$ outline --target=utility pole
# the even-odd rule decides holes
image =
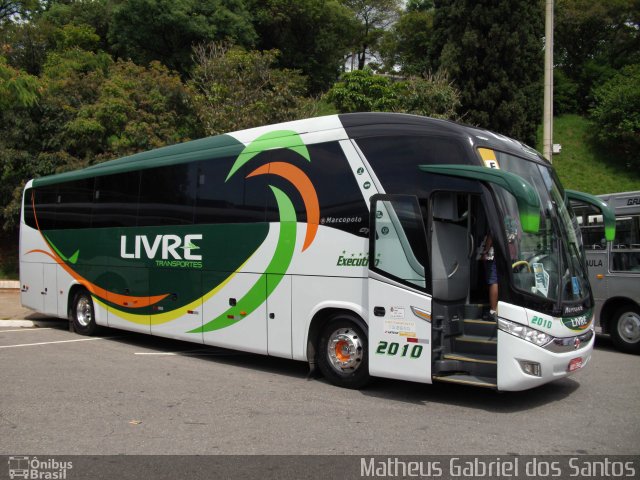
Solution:
[[[545,29],[545,59],[544,92],[543,134],[543,155],[552,163],[553,145],[553,44],[553,24],[554,4],[553,0],[546,0]]]

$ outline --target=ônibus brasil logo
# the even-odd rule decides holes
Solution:
[[[128,236],[122,234],[121,238],[120,257],[126,259],[136,259],[147,258],[155,261],[156,266],[163,267],[177,267],[202,268],[202,256],[193,252],[201,248],[193,242],[202,240],[203,236],[200,234],[191,234],[181,237],[174,234],[156,235],[151,241],[147,235],[135,235],[130,243]],[[160,255],[160,259],[155,258]]]

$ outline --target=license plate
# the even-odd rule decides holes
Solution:
[[[583,366],[583,361],[582,357],[578,357],[571,360],[568,365],[568,371],[571,372],[575,371],[579,369]]]

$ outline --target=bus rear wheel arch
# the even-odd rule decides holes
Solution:
[[[640,308],[631,304],[626,304],[616,309],[611,318],[608,329],[612,340],[616,347],[623,351],[631,353],[640,353]]]
[[[84,289],[81,289],[76,292],[72,303],[71,316],[71,320],[75,331],[80,334],[89,336],[95,334],[98,327],[95,318],[95,311],[92,298],[88,291]]]
[[[340,387],[356,389],[365,386],[370,380],[368,365],[368,340],[364,329],[356,317],[349,313],[339,313],[333,315],[321,328],[316,346],[317,364],[324,377],[331,383]]]

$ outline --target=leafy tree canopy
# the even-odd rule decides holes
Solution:
[[[139,64],[147,64],[155,59],[185,76],[191,67],[191,50],[193,45],[214,40],[230,40],[241,45],[252,46],[256,40],[256,34],[251,21],[251,17],[242,0],[129,0],[119,4],[114,8],[109,29],[109,39],[116,54],[122,58],[129,59]]]
[[[276,69],[278,52],[274,50],[261,52],[251,51],[219,43],[197,46],[193,52],[196,63],[191,79],[187,82],[191,92],[193,105],[206,134],[211,135],[273,123],[312,116],[312,102],[306,98],[306,78],[296,71]]]
[[[278,65],[284,68],[300,70],[307,78],[310,91],[316,93],[328,89],[336,80],[344,63],[344,59],[353,43],[352,34],[359,26],[351,11],[335,0],[253,0],[249,7],[254,15],[254,23],[259,36],[258,47],[262,50],[279,49]]]
[[[433,65],[448,71],[462,95],[462,110],[466,111],[465,121],[500,132],[532,144],[535,140],[535,133],[542,114],[542,99],[543,57],[542,43],[543,33],[543,12],[541,3],[523,0],[504,2],[460,0],[440,0],[435,2],[433,45],[431,56]]]
[[[626,67],[608,81],[594,90],[595,105],[591,112],[592,118],[596,125],[598,138],[608,146],[625,157],[636,170],[640,168],[640,162],[637,153],[640,149],[640,63]]]

